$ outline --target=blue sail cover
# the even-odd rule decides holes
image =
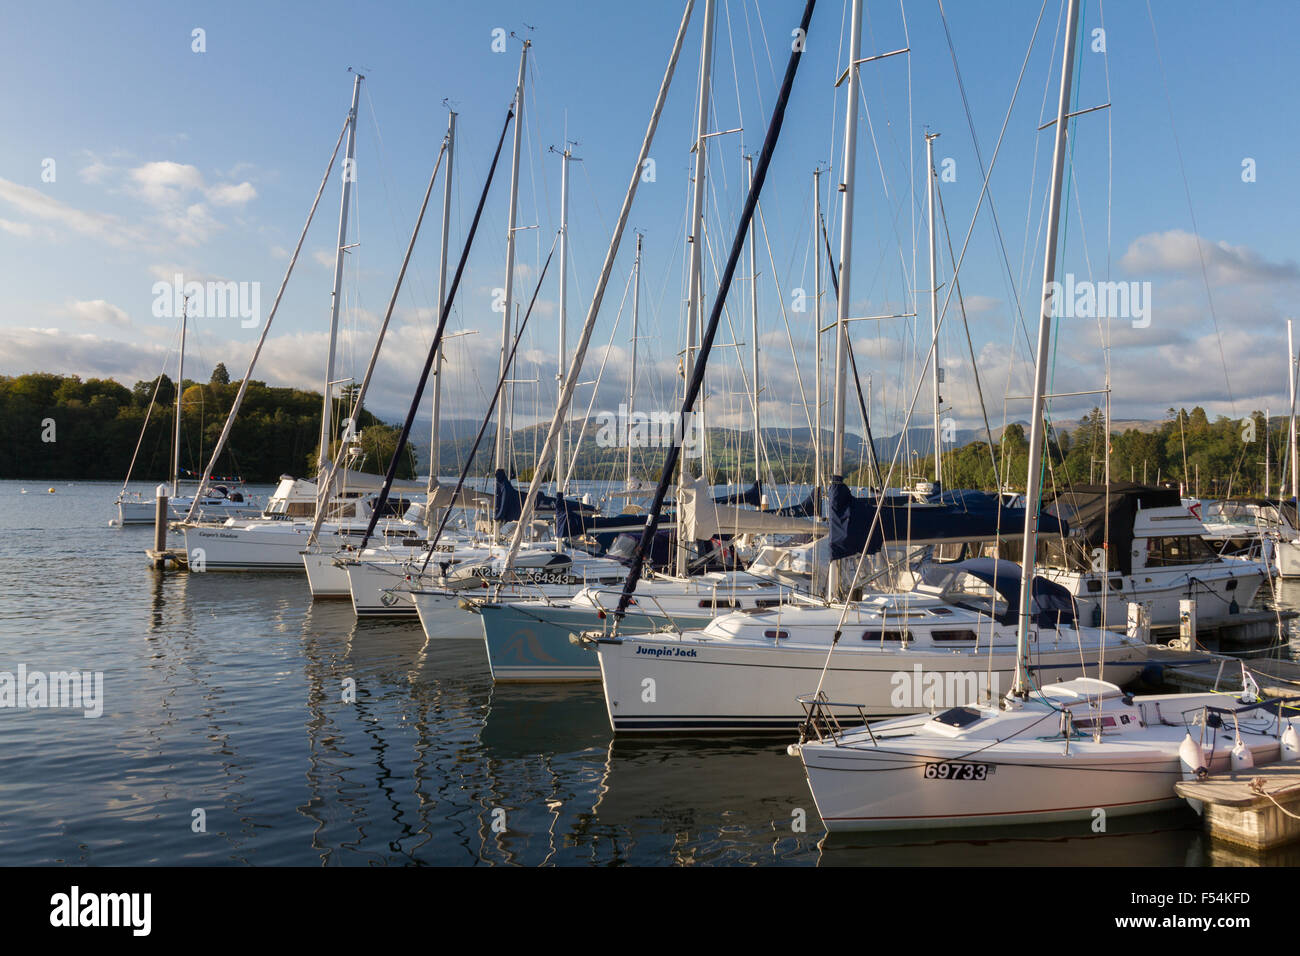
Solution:
[[[578,503],[565,499],[556,512],[556,536],[563,539],[590,535],[595,538],[603,555],[620,534],[639,532],[645,525],[647,516],[643,514],[625,514],[605,516],[592,514],[583,510]]]
[[[787,517],[814,517],[820,514],[820,488],[814,488],[802,503],[774,509],[766,509],[766,513],[774,514]]]
[[[744,504],[757,507],[761,504],[762,494],[759,482],[755,481],[746,491],[738,495],[726,495],[715,497],[713,502],[734,505]]]
[[[495,481],[493,519],[498,522],[505,523],[518,520],[522,513],[522,508],[526,495],[513,484],[503,469],[496,469]],[[558,511],[559,497],[539,493],[535,507],[538,512]],[[563,499],[566,506],[573,511],[594,513],[596,509],[591,505],[567,499]]]
[[[855,497],[841,478],[832,481],[830,493],[830,554],[832,559],[841,559],[865,552],[874,554],[886,543],[918,543],[945,540],[987,540],[997,537],[1000,529],[1003,536],[1021,534],[1026,511],[1003,506],[997,495],[973,490],[945,491],[931,502],[919,504],[906,498],[888,498],[882,503],[874,497]],[[1041,514],[1039,524],[1040,533],[1067,534],[1067,523],[1049,514]]]
[[[519,490],[513,485],[504,469],[497,469],[495,473],[495,482],[493,520],[504,524],[518,519],[522,513],[522,496]]]

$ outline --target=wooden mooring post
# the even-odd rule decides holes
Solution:
[[[170,508],[170,500],[168,496],[168,485],[159,485],[156,490],[154,539],[152,548],[145,552],[150,568],[167,571],[171,566],[179,570],[186,568],[187,564],[184,549],[169,549],[167,545]]]

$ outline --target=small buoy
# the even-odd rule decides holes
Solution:
[[[1300,735],[1289,721],[1288,726],[1281,738],[1279,760],[1283,762],[1294,762],[1300,759]]]
[[[23,488],[25,489],[21,489],[20,494],[24,494],[22,495],[28,494],[28,493],[27,489]]]
[[[1237,773],[1252,769],[1255,767],[1252,751],[1238,737],[1231,753],[1231,765],[1233,773]]]
[[[1202,749],[1188,732],[1180,745],[1178,753],[1182,769],[1184,780],[1194,780],[1206,770]]]
[[[1179,757],[1182,768],[1183,780],[1196,781],[1205,771],[1202,749],[1188,731],[1179,747]],[[1202,813],[1203,808],[1202,801],[1187,799],[1189,806],[1198,814]]]
[[[50,487],[48,490],[49,495],[50,494],[54,494],[56,493],[56,489],[54,487]]]

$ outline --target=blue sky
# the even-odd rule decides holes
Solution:
[[[360,375],[446,125],[445,97],[460,114],[450,246],[455,263],[516,78],[520,41],[493,53],[494,28],[531,37],[519,226],[516,298],[526,302],[559,221],[559,160],[548,148],[573,140],[569,338],[575,340],[684,6],[674,3],[92,4],[6,5],[0,35],[4,130],[0,143],[0,375],[42,370],[134,380],[156,376],[175,346],[175,323],[152,315],[153,283],[175,275],[259,283],[265,315],[347,109],[352,67],[364,72],[340,375]],[[1300,278],[1295,234],[1297,126],[1290,120],[1296,5],[1151,2],[1086,2],[1075,106],[1113,105],[1075,120],[1062,270],[1083,279],[1151,282],[1151,326],[1110,325],[1115,418],[1158,417],[1168,406],[1202,404],[1214,415],[1286,410],[1285,324]],[[935,156],[957,174],[941,188],[954,246],[961,248],[982,182],[937,2],[866,3],[863,56],[910,46],[912,52],[862,67],[852,314],[923,313],[852,326],[882,434],[900,426],[929,337],[925,307],[924,128],[940,131]],[[847,58],[847,7],[821,0],[762,202],[768,242],[760,236],[758,289],[765,420],[805,423],[799,388],[812,395],[811,314],[791,311],[793,289],[812,289],[812,169],[835,165],[821,182],[836,255],[845,87],[833,88]],[[1051,152],[1050,133],[1035,130],[1054,110],[1063,6],[1048,1],[990,185],[1001,234],[984,206],[961,271],[961,287],[990,419],[1022,419],[1027,350],[1013,302],[1018,294],[1031,329],[1042,268],[1041,214]],[[655,182],[643,183],[629,225],[644,233],[640,405],[665,408],[682,339],[685,233],[703,0],[699,1],[653,150]],[[710,139],[708,301],[744,198],[743,151],[758,151],[803,3],[780,0],[718,0],[711,130],[745,129]],[[948,2],[943,5],[984,160],[990,161],[1041,4]],[[476,331],[451,347],[448,414],[473,416],[495,370],[501,316],[491,311],[492,289],[503,284],[508,166],[503,160],[450,325]],[[256,378],[320,388],[338,205],[337,175],[327,189]],[[428,214],[370,405],[392,419],[402,415],[434,323],[439,203]],[[611,345],[596,409],[615,407],[626,392],[630,299],[614,325],[633,256],[628,230],[593,340],[590,380]],[[526,346],[516,416],[525,421],[555,389],[557,290],[549,274]],[[748,262],[728,299],[731,322],[709,380],[721,421],[746,421],[737,355],[749,356]],[[1058,327],[1054,389],[1101,388],[1105,374],[1098,322],[1072,319]],[[258,331],[231,319],[201,319],[192,330],[186,371],[203,379],[218,360],[240,375]],[[942,335],[948,414],[965,428],[981,422],[965,333],[954,301]],[[1074,418],[1091,402],[1059,400],[1056,416]],[[193,29],[204,30],[205,52],[193,52]],[[1244,160],[1254,160],[1255,182],[1242,182]],[[1106,53],[1091,49],[1104,20]]]

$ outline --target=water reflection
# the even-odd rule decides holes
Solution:
[[[416,621],[357,621],[348,602],[312,602],[303,575],[152,573],[142,566],[149,530],[97,528],[109,491],[57,495],[58,515],[0,513],[14,586],[0,596],[7,659],[0,666],[78,667],[105,671],[106,713],[97,721],[55,712],[3,714],[7,761],[24,769],[0,786],[0,863],[396,865],[764,865],[1299,865],[1300,847],[1262,855],[1207,841],[1190,811],[1111,820],[1101,835],[1084,823],[1052,827],[826,836],[797,760],[785,754],[785,739],[612,738],[599,684],[493,686],[481,642],[427,640]],[[1282,610],[1300,609],[1300,581],[1282,581],[1265,599]],[[1286,654],[1300,658],[1300,620],[1285,620]],[[34,530],[60,523],[80,530],[63,538]],[[52,611],[34,628],[30,611],[38,600]],[[206,811],[206,832],[192,829],[194,809]]]

